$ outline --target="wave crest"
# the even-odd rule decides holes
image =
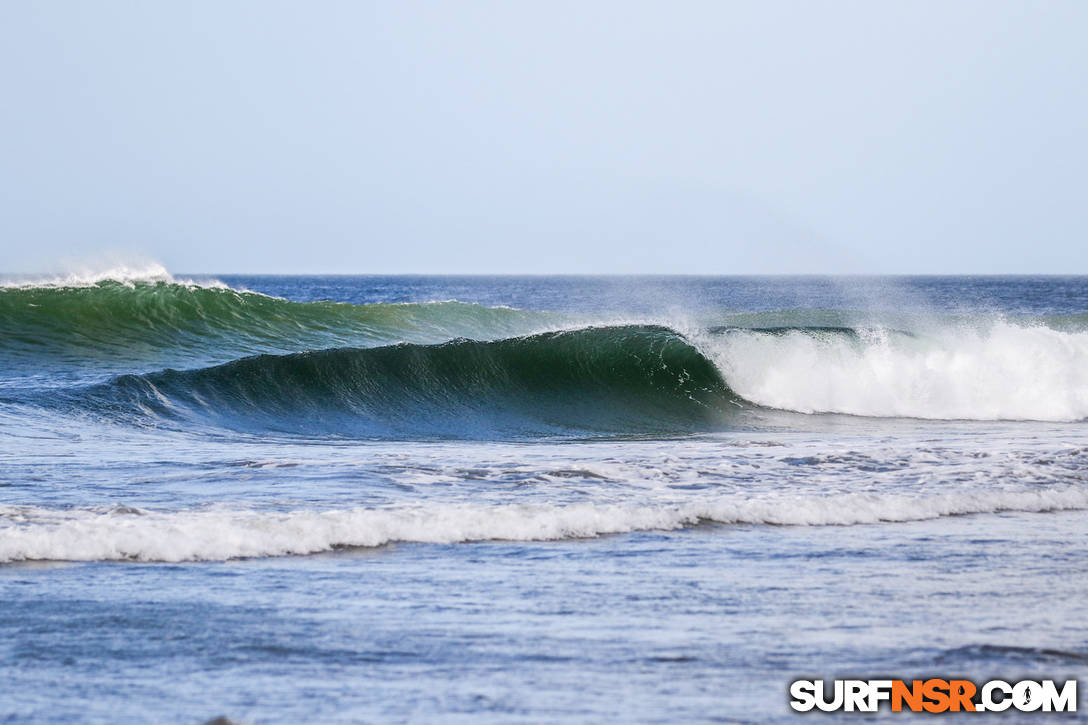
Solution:
[[[226,284],[210,278],[206,280],[178,279],[171,275],[164,266],[156,262],[145,262],[134,264],[120,263],[86,267],[68,272],[50,275],[32,275],[12,277],[0,280],[0,289],[57,289],[70,288],[75,289],[99,286],[105,283],[116,283],[133,289],[138,285],[171,284],[217,288],[225,288]]]

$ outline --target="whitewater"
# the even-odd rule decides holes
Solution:
[[[721,708],[763,723],[787,719],[785,685],[803,674],[1076,676],[1088,661],[1088,548],[1088,279],[1081,277],[280,277],[173,274],[158,264],[0,280],[0,592],[3,671],[18,721],[112,720],[119,707],[137,719],[199,721],[220,714],[255,722],[386,720],[540,722],[711,720]],[[192,685],[164,701],[162,685],[179,673]]]

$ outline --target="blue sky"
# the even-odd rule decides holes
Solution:
[[[151,257],[176,272],[512,273],[1088,273],[1088,3],[1080,2],[329,2],[4,2],[0,13],[0,272],[45,271],[107,253]]]

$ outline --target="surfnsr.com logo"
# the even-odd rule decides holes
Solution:
[[[1000,680],[992,680],[978,685],[968,680],[931,678],[924,680],[868,680],[854,679],[834,680],[826,686],[824,680],[796,680],[790,684],[790,705],[795,711],[806,712],[816,709],[822,711],[877,712],[883,703],[888,703],[892,712],[1003,712],[1011,708],[1022,712],[1075,712],[1077,708],[1077,680],[1067,680],[1059,686],[1054,680],[1025,680],[1012,683]]]

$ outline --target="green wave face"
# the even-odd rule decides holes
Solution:
[[[490,342],[457,340],[436,346],[405,344],[367,349],[341,348],[285,355],[259,355],[208,368],[121,376],[108,382],[51,398],[50,402],[91,414],[146,426],[203,425],[239,430],[358,438],[411,437],[483,438],[492,436],[677,433],[710,428],[727,418],[738,403],[712,362],[676,332],[659,326],[621,326],[548,333]]]
[[[71,366],[115,372],[132,371],[133,363],[169,365],[211,364],[247,355],[349,345],[368,346],[404,341],[422,343],[437,342],[456,337],[491,339],[521,334],[544,328],[554,316],[505,308],[492,308],[461,302],[356,305],[328,302],[294,302],[227,288],[202,287],[168,282],[127,284],[109,281],[86,287],[36,287],[0,289],[0,360],[11,366]]]

